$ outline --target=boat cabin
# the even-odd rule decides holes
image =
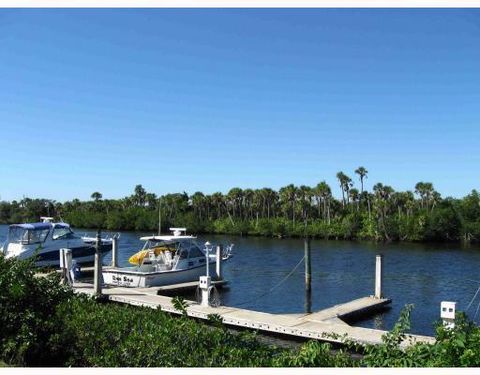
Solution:
[[[139,238],[145,242],[142,250],[133,255],[129,260],[130,263],[137,265],[139,271],[146,272],[166,271],[196,267],[204,265],[206,262],[205,253],[195,241],[196,237],[185,234],[185,228],[169,228],[173,231],[173,235],[155,235]]]
[[[18,224],[10,225],[9,229],[8,238],[8,243],[26,245],[41,244],[45,242],[51,233],[51,240],[59,240],[74,239],[79,238],[71,231],[69,224],[61,223],[39,222],[41,223]]]

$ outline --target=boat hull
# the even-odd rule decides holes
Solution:
[[[40,267],[52,267],[57,268],[60,266],[59,253],[60,249],[58,248],[44,247],[46,248],[32,249],[28,249],[17,254],[7,253],[7,258],[14,257],[21,260],[35,257],[35,266]],[[75,247],[69,247],[72,251],[72,259],[76,261],[79,264],[84,266],[93,264],[96,250],[94,246],[90,245],[82,245]],[[100,251],[102,258],[113,248],[111,242],[109,243],[105,243],[100,246]]]
[[[95,256],[96,250],[94,246],[82,246],[84,247],[72,248],[72,260],[75,260],[77,264],[85,266],[93,264]],[[38,267],[60,267],[59,254],[59,249],[47,252],[38,254],[36,263],[34,264]],[[112,250],[112,246],[110,242],[110,244],[104,244],[100,246],[100,253],[102,259],[108,252]]]
[[[105,284],[126,287],[151,287],[177,284],[195,281],[198,281],[200,276],[206,275],[206,269],[205,265],[181,270],[150,272],[143,272],[135,271],[135,267],[117,268],[103,269],[103,279]],[[215,279],[215,262],[210,262],[210,275]]]

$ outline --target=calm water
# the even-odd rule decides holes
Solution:
[[[464,311],[480,285],[480,247],[476,246],[465,248],[458,244],[391,244],[387,245],[365,242],[331,241],[314,240],[312,244],[312,294],[311,307],[314,311],[374,293],[375,255],[381,252],[384,256],[384,295],[394,300],[391,309],[370,319],[354,323],[359,326],[383,329],[392,329],[402,307],[409,302],[415,305],[412,315],[412,331],[421,334],[434,334],[433,323],[439,316],[439,305],[442,300],[457,301],[457,308]],[[303,239],[272,239],[251,237],[219,236],[200,236],[199,242],[209,240],[212,244],[234,242],[234,255],[224,267],[224,275],[230,282],[230,287],[222,292],[222,304],[273,313],[301,313],[305,311],[304,268],[303,262],[286,281],[275,288],[292,270],[303,257]],[[127,265],[129,256],[141,248],[140,236],[153,233],[122,232],[119,242],[119,259],[121,265]],[[467,312],[473,319],[480,302],[479,296]],[[5,241],[7,226],[0,225],[0,244]],[[94,234],[94,231],[76,230],[78,234]],[[111,260],[109,253],[105,258],[105,264]],[[475,321],[480,321],[480,311]]]

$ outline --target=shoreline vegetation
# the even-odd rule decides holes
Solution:
[[[413,306],[408,305],[403,309],[395,326],[383,336],[381,345],[363,345],[345,340],[343,348],[334,350],[332,345],[314,340],[309,340],[296,349],[281,348],[261,342],[254,331],[231,332],[218,315],[211,315],[208,324],[191,319],[186,316],[187,301],[177,298],[175,304],[182,313],[180,317],[170,315],[163,311],[145,307],[121,305],[75,294],[70,286],[61,284],[59,274],[54,272],[44,277],[35,277],[34,260],[7,259],[0,254],[0,362],[2,366],[43,367],[478,367],[480,363],[480,329],[462,313],[457,313],[455,328],[449,329],[437,322],[436,329],[436,342],[432,344],[417,343],[403,350],[401,345],[410,329],[410,314]],[[360,357],[353,358],[351,353],[361,353]]]
[[[160,216],[162,232],[166,232],[170,226],[186,226],[191,234],[227,234],[275,237],[301,237],[308,235],[314,238],[357,240],[427,242],[444,241],[462,241],[467,243],[480,241],[480,194],[475,190],[463,198],[442,197],[434,188],[432,183],[418,182],[412,191],[396,191],[389,186],[377,182],[370,191],[363,188],[369,173],[363,166],[355,170],[357,189],[352,178],[339,171],[336,176],[342,193],[340,200],[333,197],[331,188],[324,180],[313,187],[288,185],[276,191],[270,188],[252,189],[231,188],[227,194],[220,193],[206,194],[199,192],[189,195],[185,192],[158,196],[145,190],[142,185],[137,185],[132,195],[119,199],[103,199],[101,192],[93,192],[89,201],[72,200],[61,203],[52,200],[24,198],[20,201],[0,202],[0,223],[5,224],[38,221],[40,216],[53,216],[69,223],[74,227],[114,230],[158,231]]]

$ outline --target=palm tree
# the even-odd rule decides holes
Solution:
[[[314,193],[317,201],[318,214],[320,218],[321,217],[325,220],[327,216],[327,206],[329,198],[331,195],[331,189],[329,185],[324,181],[318,183],[314,189]],[[323,211],[321,214],[321,204],[323,202]]]
[[[253,205],[254,191],[248,188],[243,190],[243,208],[244,218],[250,217],[248,218],[252,219],[253,217]]]
[[[421,206],[422,208],[426,208],[428,211],[430,201],[431,201],[434,195],[435,191],[432,183],[424,182],[418,182],[415,186],[415,193],[419,195],[421,199]]]
[[[364,190],[364,187],[363,182],[364,178],[367,178],[368,171],[362,166],[361,166],[355,170],[355,173],[359,175],[360,180],[361,184],[361,189],[360,194],[362,194]]]
[[[424,194],[425,196],[424,189],[424,182],[418,182],[415,186],[415,193],[419,195],[421,199],[421,204],[423,209],[424,199]]]
[[[232,216],[236,216],[237,212],[238,213],[237,217],[242,217],[242,208],[241,204],[243,197],[243,192],[241,188],[235,187],[231,189],[230,190],[227,195],[227,198],[232,207]]]
[[[421,200],[421,207],[424,208],[426,195],[426,187],[424,182],[418,182],[415,186],[415,193],[419,195]]]
[[[284,212],[286,213],[288,212],[288,208],[290,208],[292,220],[292,223],[295,224],[295,203],[296,199],[297,189],[293,184],[290,184],[281,188],[279,191],[280,198],[283,204],[284,208]]]
[[[343,172],[339,171],[336,176],[340,183],[340,185],[342,193],[342,198],[343,208],[346,205],[345,194],[347,195],[347,201],[349,200],[348,193],[350,188],[353,186],[351,178],[346,175]]]
[[[303,185],[301,185],[298,190],[298,197],[301,205],[302,217],[306,225],[308,217],[308,212],[311,206],[311,198],[312,200],[313,191],[311,187]]]
[[[136,185],[134,189],[134,196],[135,200],[137,203],[137,205],[142,206],[145,204],[146,195],[146,191],[145,190],[141,184],[137,185]]]
[[[204,193],[196,191],[191,197],[191,201],[194,213],[201,221],[202,219],[203,204],[205,199]]]
[[[146,193],[145,198],[146,205],[150,208],[148,209],[155,209],[156,206],[158,202],[158,198],[157,198],[156,194],[152,193]]]
[[[102,199],[102,194],[98,192],[95,192],[91,194],[91,198],[96,202],[97,202]]]
[[[317,206],[318,214],[318,218],[322,217],[321,212],[321,204],[322,200],[320,192],[320,183],[318,183],[312,190],[313,194],[313,198],[315,199]],[[323,182],[325,182],[324,180]]]
[[[373,189],[375,193],[375,197],[374,204],[378,214],[379,227],[383,230],[385,240],[390,240],[389,233],[388,235],[386,224],[386,218],[388,213],[390,200],[391,196],[394,192],[394,189],[389,186],[381,184],[382,183],[378,183],[374,185]]]
[[[432,205],[431,209],[433,212],[433,210],[437,204],[441,201],[441,194],[436,191],[433,191],[431,197]]]
[[[360,196],[358,190],[359,189],[353,188],[349,191],[349,196],[352,201],[352,203],[357,203],[356,206],[357,212],[359,209],[359,198]]]
[[[412,191],[407,191],[403,194],[405,194],[405,208],[407,217],[411,216],[415,207],[415,199],[414,195]]]
[[[262,189],[261,190],[262,195],[264,198],[264,204],[266,205],[267,213],[267,218],[270,218],[272,212],[274,214],[273,210],[277,202],[278,198],[278,193],[270,188],[264,188]]]
[[[217,215],[216,218],[219,219],[221,218],[222,208],[222,207],[224,204],[224,197],[222,193],[221,192],[217,192],[213,194],[212,193],[211,199],[212,197],[212,204],[216,207],[217,211]]]

